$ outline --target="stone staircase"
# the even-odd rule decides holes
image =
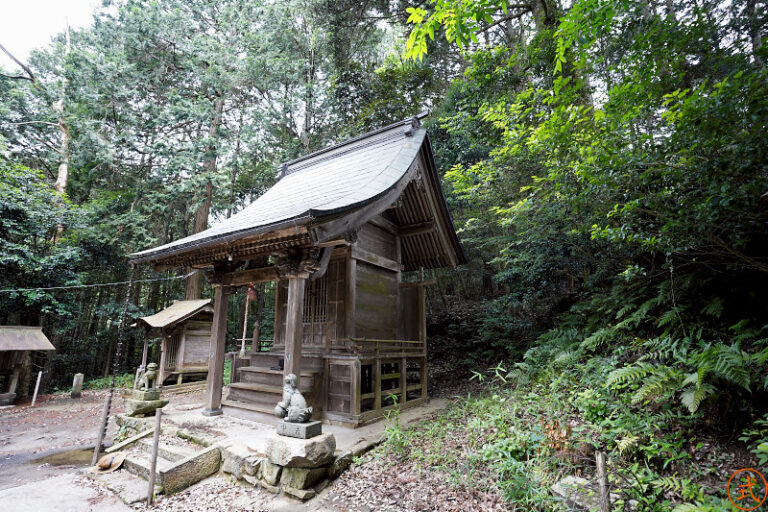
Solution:
[[[276,404],[282,399],[283,387],[283,370],[279,369],[282,365],[284,354],[280,352],[250,352],[246,354],[250,362],[249,366],[239,368],[235,382],[230,383],[228,396],[221,404],[226,408],[237,409],[273,415]],[[307,369],[300,373],[298,387],[311,406],[314,393],[319,388],[321,375],[320,369]]]
[[[162,433],[160,438],[156,468],[155,492],[166,494],[176,493],[217,472],[221,462],[221,452],[218,446],[203,447],[187,441],[179,437],[169,435]],[[152,447],[152,431],[145,431],[109,448],[106,453],[121,451],[128,453],[121,468],[133,477],[126,475],[120,470],[121,475],[105,474],[90,474],[91,478],[101,481],[120,496],[128,504],[145,499],[147,490],[146,485],[150,475]],[[130,479],[137,477],[140,481]]]

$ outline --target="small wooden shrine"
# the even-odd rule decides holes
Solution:
[[[0,405],[9,405],[13,403],[17,396],[18,387],[21,374],[25,371],[29,373],[31,364],[30,352],[56,350],[39,327],[15,326],[0,326]],[[27,393],[20,393],[23,397]]]
[[[466,261],[445,203],[429,139],[418,117],[397,123],[279,166],[276,185],[239,213],[203,232],[131,256],[133,262],[150,262],[161,268],[184,266],[209,269],[206,277],[215,287],[213,330],[210,340],[211,361],[207,387],[206,415],[221,414],[223,409],[257,411],[271,414],[281,397],[283,376],[294,373],[317,418],[355,426],[379,417],[396,404],[405,407],[421,404],[427,399],[427,365],[425,299],[424,269],[455,266]],[[222,403],[222,378],[225,353],[228,296],[236,286],[276,280],[275,337],[270,351],[250,351],[244,360],[236,358],[228,397]]]
[[[170,384],[181,385],[186,379],[206,377],[208,372],[209,354],[213,316],[213,309],[210,298],[198,300],[178,300],[168,307],[153,315],[139,318],[138,322],[145,327],[143,367],[147,365],[148,338],[152,336],[161,337],[161,349],[157,385],[161,386]]]

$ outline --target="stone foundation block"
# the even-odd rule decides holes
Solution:
[[[285,467],[314,468],[326,465],[333,461],[336,442],[333,434],[327,433],[308,439],[296,439],[280,436],[273,432],[266,440],[265,451],[270,463]]]
[[[253,476],[257,478],[261,478],[262,465],[265,460],[263,457],[258,456],[249,456],[244,459],[244,472],[248,475]]]
[[[347,450],[336,457],[334,461],[330,466],[328,470],[328,474],[330,478],[336,478],[352,464],[354,456],[353,456],[352,452]]]
[[[270,485],[276,485],[280,478],[283,467],[277,464],[273,464],[269,461],[265,461],[262,465],[262,477],[263,481]]]
[[[293,468],[289,467],[283,469],[280,482],[283,486],[301,490],[307,489],[327,476],[327,468],[317,468],[313,469],[299,468]]]
[[[261,484],[262,488],[269,492],[273,494],[279,494],[280,492],[280,488],[276,486],[267,484],[266,482],[262,481]]]
[[[160,399],[160,391],[156,390],[149,390],[145,391],[137,390],[132,390],[130,399],[141,401],[152,401]]]
[[[127,397],[124,401],[125,414],[128,416],[132,416],[154,414],[155,410],[163,407],[168,404],[168,400],[153,400],[147,401],[131,399]]]
[[[303,501],[306,501],[316,496],[316,492],[310,489],[306,490],[297,489],[289,487],[286,487],[282,490],[287,494]]]

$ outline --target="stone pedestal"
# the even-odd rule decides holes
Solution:
[[[133,400],[144,401],[152,401],[160,399],[160,391],[156,390],[148,390],[144,391],[138,390],[133,390],[131,393],[131,397]]]
[[[160,399],[160,392],[157,390],[146,390],[148,391],[133,390],[130,398],[125,398],[125,414],[128,416],[153,415],[158,408],[161,408],[168,404],[168,400]]]
[[[307,439],[322,435],[322,422],[318,421],[313,421],[305,423],[294,423],[282,421],[283,422],[278,423],[276,431],[278,435],[301,439]]]

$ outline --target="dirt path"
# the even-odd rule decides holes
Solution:
[[[81,399],[71,399],[68,394],[41,395],[34,409],[27,404],[0,408],[0,490],[7,489],[71,472],[75,469],[89,465],[98,430],[98,425],[107,391],[84,391]],[[202,401],[202,391],[174,396],[174,405]],[[112,415],[123,411],[123,400],[116,391],[113,401]],[[114,435],[114,422],[109,423],[108,440]]]

